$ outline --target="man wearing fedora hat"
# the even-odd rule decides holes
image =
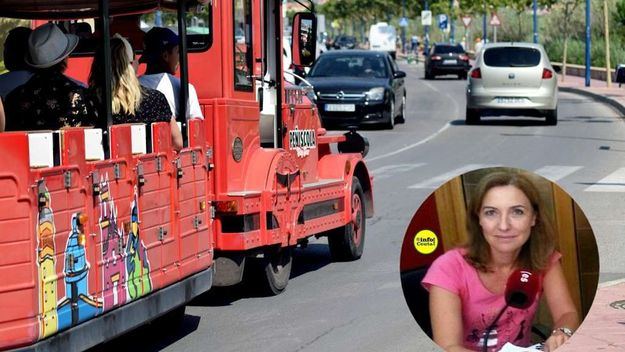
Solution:
[[[147,64],[145,75],[139,77],[140,84],[149,88],[158,90],[166,96],[173,116],[178,116],[178,96],[181,84],[179,78],[174,76],[178,67],[179,61],[179,37],[171,29],[160,27],[154,27],[148,31],[144,37],[144,50],[139,62]],[[195,118],[203,118],[196,91],[193,85],[188,83],[188,96],[186,114],[186,119]]]
[[[25,59],[26,63],[32,68],[33,75],[28,82],[9,93],[6,100],[6,114],[7,130],[55,130],[69,126],[91,125],[96,119],[96,108],[87,97],[87,90],[82,87],[63,74],[67,66],[67,57],[75,48],[78,43],[78,37],[71,34],[64,34],[54,23],[47,23],[33,30],[28,39],[28,54]]]

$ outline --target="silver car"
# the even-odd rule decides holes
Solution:
[[[558,90],[556,74],[542,45],[529,43],[518,43],[498,43],[486,44],[476,56],[476,64],[469,73],[469,79],[467,90],[466,124],[477,124],[483,114],[502,115],[545,116],[547,125],[557,125]]]

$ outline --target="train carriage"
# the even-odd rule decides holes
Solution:
[[[96,47],[109,47],[110,35],[117,32],[131,40],[137,57],[141,55],[143,34],[151,26],[172,27],[180,36],[180,102],[188,99],[187,81],[194,85],[204,118],[186,118],[186,104],[181,104],[178,113],[184,136],[184,148],[177,152],[172,147],[169,123],[111,125],[110,104],[100,108],[109,128],[70,127],[55,131],[25,131],[0,133],[0,265],[0,348],[83,350],[164,314],[179,313],[185,303],[214,286],[237,285],[250,265],[258,266],[261,286],[269,295],[283,292],[289,280],[293,248],[305,245],[310,237],[327,236],[333,258],[341,260],[357,260],[363,253],[366,218],[373,216],[372,179],[363,160],[368,144],[357,132],[329,136],[323,128],[308,89],[287,84],[282,72],[282,0],[177,1],[63,0],[42,2],[34,0],[0,0],[0,17],[30,19],[33,27],[51,21],[66,31],[82,34],[77,50],[69,59],[67,76],[86,82]],[[312,64],[308,42],[315,43],[314,14],[301,12],[294,19],[293,60],[298,64]],[[110,58],[105,57],[106,71],[110,78]]]

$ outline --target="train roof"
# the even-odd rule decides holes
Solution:
[[[18,18],[25,19],[76,19],[83,18],[98,17],[100,0],[0,0],[0,17]],[[150,12],[159,8],[166,8],[175,9],[177,4],[177,0],[108,0],[110,16],[138,13]],[[192,4],[202,3],[206,4],[211,0],[185,0]]]

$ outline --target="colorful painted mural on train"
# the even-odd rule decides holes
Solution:
[[[102,295],[105,311],[124,304],[126,301],[127,295],[125,287],[127,277],[126,273],[125,258],[124,234],[123,227],[118,227],[118,216],[113,197],[110,193],[108,175],[105,175],[100,182],[100,188],[99,223],[102,247],[101,248],[103,268],[102,270],[103,284],[103,290]]]
[[[43,180],[38,183],[39,204],[37,231],[37,260],[39,279],[39,313],[40,311],[39,337],[44,338],[57,332],[58,328],[57,303],[56,290],[57,292],[57,276],[55,270],[55,244],[54,240],[56,233],[54,221],[54,214],[51,207],[51,201],[50,194]]]

